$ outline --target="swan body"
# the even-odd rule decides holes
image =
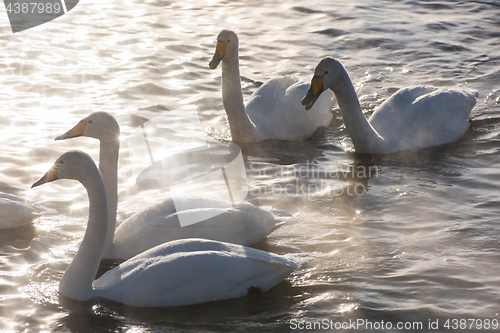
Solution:
[[[117,268],[107,272],[101,278],[94,282],[94,286],[97,296],[107,298],[122,303],[140,307],[161,307],[180,306],[240,297],[245,296],[251,287],[258,288],[263,292],[267,291],[305,263],[310,260],[309,256],[299,254],[277,255],[256,249],[228,243],[201,239],[185,239],[168,242],[133,257]],[[143,269],[143,274],[135,273]],[[145,299],[144,295],[150,296]]]
[[[117,171],[120,129],[118,124],[112,116],[104,112],[97,112],[91,114],[66,133],[55,139],[59,140],[82,136],[100,139],[99,167],[105,186],[108,202],[108,215],[110,232],[106,243],[104,258],[128,259],[152,247],[175,239],[192,238],[203,238],[245,245],[249,245],[260,241],[291,217],[279,216],[268,208],[260,207],[244,202],[228,209],[228,203],[224,201],[202,197],[177,197],[176,202],[183,201],[197,204],[188,206],[197,206],[200,213],[209,212],[212,217],[195,224],[181,227],[173,198],[168,198],[137,213],[124,221],[116,228],[116,218],[118,198],[117,191]]]
[[[104,251],[108,226],[105,187],[99,172],[91,158],[83,152],[71,151],[58,158],[54,165],[32,188],[57,179],[74,179],[80,181],[87,190],[90,202],[88,226],[80,247],[73,260],[62,277],[59,287],[60,293],[73,300],[84,301],[98,297],[108,299],[135,307],[162,307],[181,306],[244,296],[250,287],[259,288],[263,293],[280,282],[293,271],[310,260],[310,256],[303,254],[290,254],[282,256],[234,244],[202,239],[183,239],[161,244],[126,261],[106,273],[93,282],[102,255]]]
[[[340,62],[332,58],[328,57],[322,60],[316,68],[310,89],[302,101],[308,110],[324,90],[331,89],[335,94],[347,129],[351,137],[356,152],[374,154],[385,154],[408,150],[415,150],[454,142],[460,139],[469,127],[468,117],[475,104],[478,95],[476,91],[449,89],[426,86],[417,86],[400,89],[380,105],[367,121],[364,116],[352,83],[347,72]]]
[[[168,198],[132,216],[120,224],[116,229],[112,249],[106,253],[107,257],[114,258],[129,258],[152,247],[172,240],[190,238],[201,238],[233,243],[243,245],[248,245],[258,242],[284,223],[289,217],[277,217],[271,210],[259,207],[246,202],[242,202],[232,208],[228,208],[227,202],[220,200],[188,196],[176,199],[177,204],[180,200],[187,202],[189,207],[207,207],[196,209],[201,213],[212,217],[198,223],[182,227],[180,225],[178,214],[183,212],[177,211],[172,198]]]
[[[57,212],[54,209],[48,208],[38,204],[23,199],[11,194],[4,193],[0,193],[0,229],[13,228],[25,225],[31,223],[36,218],[46,214],[53,214]]]
[[[274,78],[260,86],[250,97],[245,108],[241,87],[238,54],[238,36],[231,30],[222,30],[217,37],[217,44],[215,54],[209,64],[210,68],[215,69],[222,61],[222,86],[223,104],[227,114],[233,140],[241,142],[256,142],[268,139],[273,139],[297,141],[301,141],[310,137],[317,128],[329,125],[333,116],[331,112],[334,105],[333,93],[329,92],[320,98],[312,109],[306,113],[300,105],[300,101],[309,88],[309,84],[299,82],[295,77],[286,77]]]

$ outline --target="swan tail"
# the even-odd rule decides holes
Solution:
[[[306,253],[291,253],[289,254],[285,254],[284,257],[290,261],[292,266],[290,267],[293,271],[303,266],[309,262],[313,259],[313,255]]]
[[[35,219],[43,215],[53,214],[57,214],[57,210],[43,206],[39,204],[25,200],[10,194],[0,194],[0,205],[1,209],[0,216],[0,229],[11,228],[30,223]]]
[[[286,210],[282,210],[274,208],[270,208],[271,212],[277,217],[293,217],[293,215],[287,211]]]

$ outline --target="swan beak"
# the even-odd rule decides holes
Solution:
[[[306,95],[301,101],[302,105],[305,105],[305,109],[307,110],[311,109],[313,105],[324,90],[323,83],[324,75],[320,75],[322,76],[314,76],[311,82],[311,86]]]
[[[82,136],[85,130],[85,129],[89,122],[87,121],[82,120],[74,127],[67,132],[61,135],[56,137],[55,140],[62,140],[77,137]]]
[[[31,188],[33,188],[52,181],[59,179],[58,175],[59,165],[62,163],[56,162],[49,170],[46,174],[32,185]]]
[[[216,48],[215,52],[212,59],[209,63],[209,67],[212,69],[215,69],[226,54],[227,46],[229,40],[227,41],[217,41]]]

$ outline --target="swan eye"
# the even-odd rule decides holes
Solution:
[[[92,120],[88,120],[88,122],[90,125],[93,121]]]
[[[328,73],[328,71],[325,71],[324,75],[327,75]]]

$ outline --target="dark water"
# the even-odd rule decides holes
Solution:
[[[0,70],[2,79],[0,124],[3,147],[0,159],[1,189],[58,209],[60,214],[37,219],[32,226],[0,231],[0,331],[121,331],[134,332],[175,331],[266,332],[287,331],[316,323],[316,331],[351,321],[360,325],[338,331],[429,331],[437,321],[440,330],[478,331],[481,318],[482,332],[493,331],[493,320],[499,320],[500,288],[500,194],[500,4],[495,1],[315,1],[114,1],[108,2],[82,1],[69,14],[37,28],[12,35],[5,14],[0,22]],[[277,253],[310,252],[315,259],[264,295],[173,309],[135,309],[104,301],[77,303],[59,298],[57,284],[81,242],[86,220],[86,198],[80,186],[67,181],[35,191],[28,188],[62,152],[76,147],[97,154],[97,143],[89,139],[60,142],[52,141],[93,111],[108,111],[119,120],[124,138],[134,130],[133,113],[158,115],[187,106],[196,107],[208,134],[223,140],[229,139],[221,100],[220,71],[207,68],[219,29],[232,28],[239,34],[242,78],[245,98],[264,80],[291,73],[308,82],[318,61],[327,54],[341,60],[351,76],[367,116],[398,88],[419,84],[452,87],[468,87],[479,91],[478,103],[471,114],[471,128],[459,142],[440,147],[383,156],[361,156],[354,154],[338,109],[334,111],[334,120],[329,128],[300,143],[271,141],[241,146],[246,167],[250,202],[288,210],[300,217],[276,231],[256,247]],[[158,192],[130,190],[132,180],[121,175],[119,221],[151,202]],[[189,128],[181,117],[171,125],[189,134]]]

